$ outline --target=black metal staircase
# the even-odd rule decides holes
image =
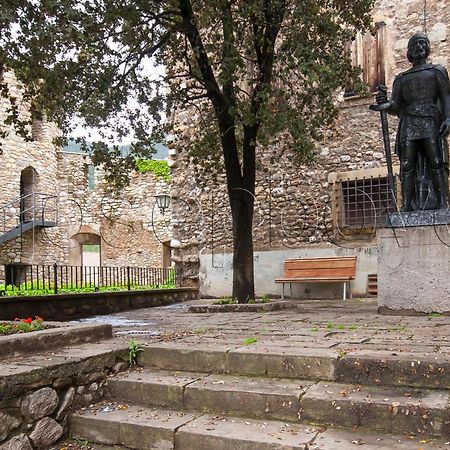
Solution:
[[[0,232],[0,245],[19,237],[29,231],[34,229],[54,227],[57,225],[58,217],[58,196],[33,192],[32,193],[22,196],[2,207],[2,229]]]

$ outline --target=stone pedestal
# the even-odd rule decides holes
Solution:
[[[436,312],[450,314],[450,225],[435,225],[398,228],[386,228],[378,230],[377,236],[378,242],[378,304],[381,313],[395,312],[404,314]]]

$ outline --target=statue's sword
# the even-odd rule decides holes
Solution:
[[[384,145],[387,166],[388,178],[388,184],[392,206],[396,206],[396,195],[395,180],[393,172],[393,167],[392,160],[390,139],[388,122],[387,113],[386,111],[380,111],[381,123]],[[384,86],[379,86],[379,92],[385,94],[387,93],[387,88]]]

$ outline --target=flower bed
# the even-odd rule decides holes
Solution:
[[[43,319],[38,316],[34,319],[30,317],[22,319],[17,319],[13,322],[6,322],[0,323],[0,335],[8,335],[20,333],[26,333],[43,330],[43,329],[47,328],[43,323]]]

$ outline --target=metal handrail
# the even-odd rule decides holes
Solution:
[[[34,191],[28,194],[20,196],[7,204],[2,206],[3,226],[3,232],[6,233],[10,229],[23,224],[22,218],[31,211],[31,216],[30,221],[35,221],[39,216],[44,221],[45,212],[54,213],[54,222],[57,223],[59,213],[58,208],[58,196],[54,194],[47,194],[40,192],[34,192]],[[18,218],[13,226],[7,226],[7,215],[9,220],[13,218],[8,214],[8,210],[16,206],[18,204],[19,214]],[[27,199],[32,199],[32,206],[22,208],[23,203]],[[47,206],[48,202],[53,199],[55,200],[55,204],[51,206]],[[17,213],[14,210],[14,215]]]

